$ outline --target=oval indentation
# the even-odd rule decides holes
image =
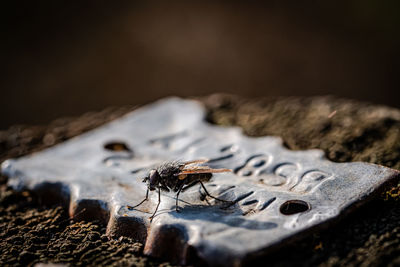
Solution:
[[[123,155],[119,154],[120,155],[114,155],[107,157],[104,160],[103,158],[103,163],[107,166],[113,167],[111,166],[120,166],[121,164],[120,160],[129,160],[133,158],[133,155],[131,154],[127,155]]]
[[[219,192],[219,195],[221,195],[234,188],[236,187],[233,185],[231,186],[229,186],[223,189]]]
[[[233,145],[228,145],[226,146],[225,146],[221,148],[220,147],[220,152],[222,152],[222,153],[227,151],[231,151],[233,147]]]
[[[263,203],[263,204],[260,209],[260,211],[264,210],[265,209],[276,200],[276,197],[274,197],[270,199]]]
[[[285,215],[291,215],[299,213],[304,212],[310,209],[310,205],[306,202],[301,200],[291,200],[287,201],[280,206],[280,212]]]
[[[246,163],[248,163],[253,160],[257,158],[263,158],[267,156],[268,155],[262,154],[256,154],[250,157],[246,160]]]
[[[282,177],[287,178],[292,175],[298,170],[298,166],[296,164],[288,162],[284,163],[282,163],[278,165],[275,167],[273,172],[277,175]]]
[[[239,173],[238,174],[242,176],[251,176],[252,175],[252,171],[251,170],[247,170],[246,169],[239,171]]]
[[[309,171],[308,171],[302,176],[302,180],[307,181],[320,181],[325,179],[329,177],[331,175],[327,173],[319,170],[311,170]]]
[[[266,161],[262,159],[258,160],[256,160],[253,164],[252,163],[253,167],[260,167],[264,165],[265,165]]]
[[[254,193],[254,191],[251,191],[247,193],[241,195],[236,198],[235,202],[238,202],[246,198]]]
[[[104,147],[107,150],[114,151],[118,152],[123,151],[131,152],[132,151],[128,146],[126,143],[119,141],[113,141],[105,144]]]
[[[283,176],[271,175],[271,173],[266,169],[259,172],[260,177],[263,177],[261,182],[266,185],[271,186],[280,186],[285,184],[286,182],[286,178],[282,177]]]
[[[131,170],[131,174],[135,174],[145,169],[143,168],[136,168],[138,169]]]
[[[235,155],[233,154],[229,154],[227,155],[215,158],[213,158],[207,161],[207,163],[213,163],[219,161],[220,161],[232,158]]]
[[[241,204],[244,205],[250,205],[258,202],[259,201],[255,199],[253,200],[249,200]]]

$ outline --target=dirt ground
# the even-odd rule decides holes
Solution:
[[[207,120],[218,125],[237,125],[243,128],[245,133],[252,136],[272,135],[281,136],[287,147],[294,150],[316,148],[323,149],[330,160],[339,162],[360,161],[375,163],[400,170],[400,111],[395,109],[331,97],[254,99],[240,99],[234,96],[214,95],[202,99],[209,111]],[[143,256],[142,251],[143,244],[125,237],[109,240],[105,235],[105,226],[98,222],[75,222],[69,219],[64,208],[56,204],[44,206],[40,197],[29,191],[17,192],[6,186],[6,178],[2,176],[0,196],[0,265],[30,266],[39,263],[63,263],[69,265],[96,265],[139,266],[170,265],[159,260]],[[285,246],[272,255],[251,263],[266,264],[276,266],[309,265],[336,266],[400,266],[400,186],[389,189],[379,197],[345,218],[338,224],[326,230],[315,233],[307,238]],[[96,127],[134,109],[134,107],[119,107],[85,114],[76,118],[65,118],[59,119],[45,126],[14,126],[5,131],[0,132],[0,161],[13,157],[21,156],[48,147]]]

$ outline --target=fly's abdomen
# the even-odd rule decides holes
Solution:
[[[198,176],[198,179],[203,182],[207,182],[211,179],[212,175],[212,173],[206,173],[202,174],[198,174],[199,178]]]

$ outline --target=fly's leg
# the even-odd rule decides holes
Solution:
[[[187,190],[191,188],[195,185],[197,185],[200,181],[201,180],[196,180],[191,183],[183,187],[181,192],[185,192]],[[206,198],[206,195],[201,192],[200,188],[199,187],[199,192],[201,195],[200,199],[202,200],[200,201],[206,201],[209,206],[210,204]]]
[[[134,206],[131,206],[127,205],[127,208],[130,209],[130,210],[135,208],[139,206],[145,202],[147,199],[148,201],[149,188],[147,188],[146,195],[145,199],[144,199],[138,204]]]
[[[234,204],[235,202],[236,201],[231,201],[220,199],[216,197],[215,197],[210,194],[209,193],[204,185],[201,181],[199,181],[207,196],[208,196],[219,201],[229,203],[228,207]]]
[[[189,189],[195,185],[200,181],[198,180],[196,180],[191,183],[187,185],[182,188],[182,192],[184,192]]]
[[[158,203],[154,212],[150,218],[150,221],[151,223],[157,211],[161,201],[161,192],[160,192],[161,190],[159,186],[158,191]]]
[[[178,203],[179,195],[183,188],[183,184],[182,184],[179,189],[176,196],[176,212],[180,212],[179,209]]]

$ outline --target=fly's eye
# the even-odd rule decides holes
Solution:
[[[159,176],[157,171],[156,170],[152,170],[150,173],[149,177],[150,181],[150,184],[157,184],[158,182],[158,180]]]

